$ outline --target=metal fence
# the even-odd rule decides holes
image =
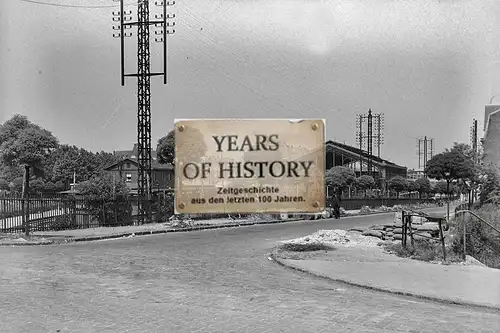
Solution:
[[[120,226],[137,224],[141,220],[137,207],[140,199],[136,197],[117,198],[112,200],[94,197],[75,197],[45,196],[22,198],[15,196],[2,196],[0,200],[0,232],[8,233],[25,231],[26,226],[30,232],[37,231],[47,231],[90,228],[113,226]],[[147,209],[145,221],[152,222],[155,200],[143,200]]]

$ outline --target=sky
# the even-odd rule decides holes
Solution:
[[[454,142],[470,143],[469,132],[474,117],[478,119],[481,138],[485,103],[500,103],[500,2],[493,0],[316,0],[179,0],[168,10],[175,15],[175,33],[168,38],[168,85],[159,76],[151,79],[152,146],[171,129],[175,118],[325,118],[327,139],[356,145],[356,115],[370,110],[384,115],[384,143],[381,148],[381,157],[410,168],[418,168],[417,139],[426,136],[433,139],[435,154],[451,147]],[[93,151],[130,150],[137,139],[137,84],[135,78],[128,78],[124,87],[120,85],[120,40],[112,37],[112,12],[119,10],[113,0],[35,0],[41,2],[75,7],[50,6],[21,0],[1,0],[0,5],[0,124],[19,113],[52,132],[61,143],[75,145]],[[126,73],[136,72],[136,32],[125,41]],[[152,71],[162,70],[161,45],[153,43],[151,50]],[[137,13],[137,0],[125,0],[127,10]],[[151,3],[152,12],[157,13],[160,8]]]

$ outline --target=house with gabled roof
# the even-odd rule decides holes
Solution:
[[[114,155],[122,159],[118,162],[113,164],[105,168],[105,171],[113,175],[117,179],[122,179],[129,189],[131,194],[137,194],[137,184],[139,165],[137,158],[137,145],[136,143],[131,151],[113,151]],[[159,192],[172,191],[174,187],[174,166],[170,164],[159,164],[156,157],[156,151],[152,150],[151,155],[152,159],[151,164],[151,189],[153,193]]]

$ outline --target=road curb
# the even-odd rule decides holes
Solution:
[[[227,228],[267,224],[273,224],[293,222],[304,221],[308,221],[301,219],[290,219],[286,220],[281,220],[263,221],[239,223],[234,223],[215,225],[208,225],[186,228],[176,228],[159,230],[155,230],[132,232],[128,232],[116,234],[82,237],[69,237],[59,236],[65,240],[53,242],[28,242],[19,243],[17,242],[0,244],[0,246],[31,246],[52,245],[56,245],[81,242],[86,242],[110,239],[115,239],[132,237],[146,235],[163,234],[167,233],[186,232],[203,230]],[[53,236],[44,236],[49,238]]]
[[[329,276],[311,272],[305,269],[285,264],[283,261],[276,257],[274,253],[270,253],[269,256],[273,261],[284,268],[301,272],[323,279],[343,283],[352,286],[366,289],[381,292],[397,295],[410,297],[414,297],[414,298],[442,303],[450,305],[456,305],[470,307],[480,308],[497,311],[500,310],[500,307],[493,306],[476,303],[466,302],[459,300],[448,299],[429,296],[408,292],[404,292],[392,290],[391,289],[366,285],[343,279],[333,278]]]

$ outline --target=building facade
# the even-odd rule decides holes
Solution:
[[[485,166],[491,166],[498,167],[500,164],[500,105],[486,105],[485,108],[484,131],[484,136],[482,140],[483,152],[483,159],[482,161]]]

